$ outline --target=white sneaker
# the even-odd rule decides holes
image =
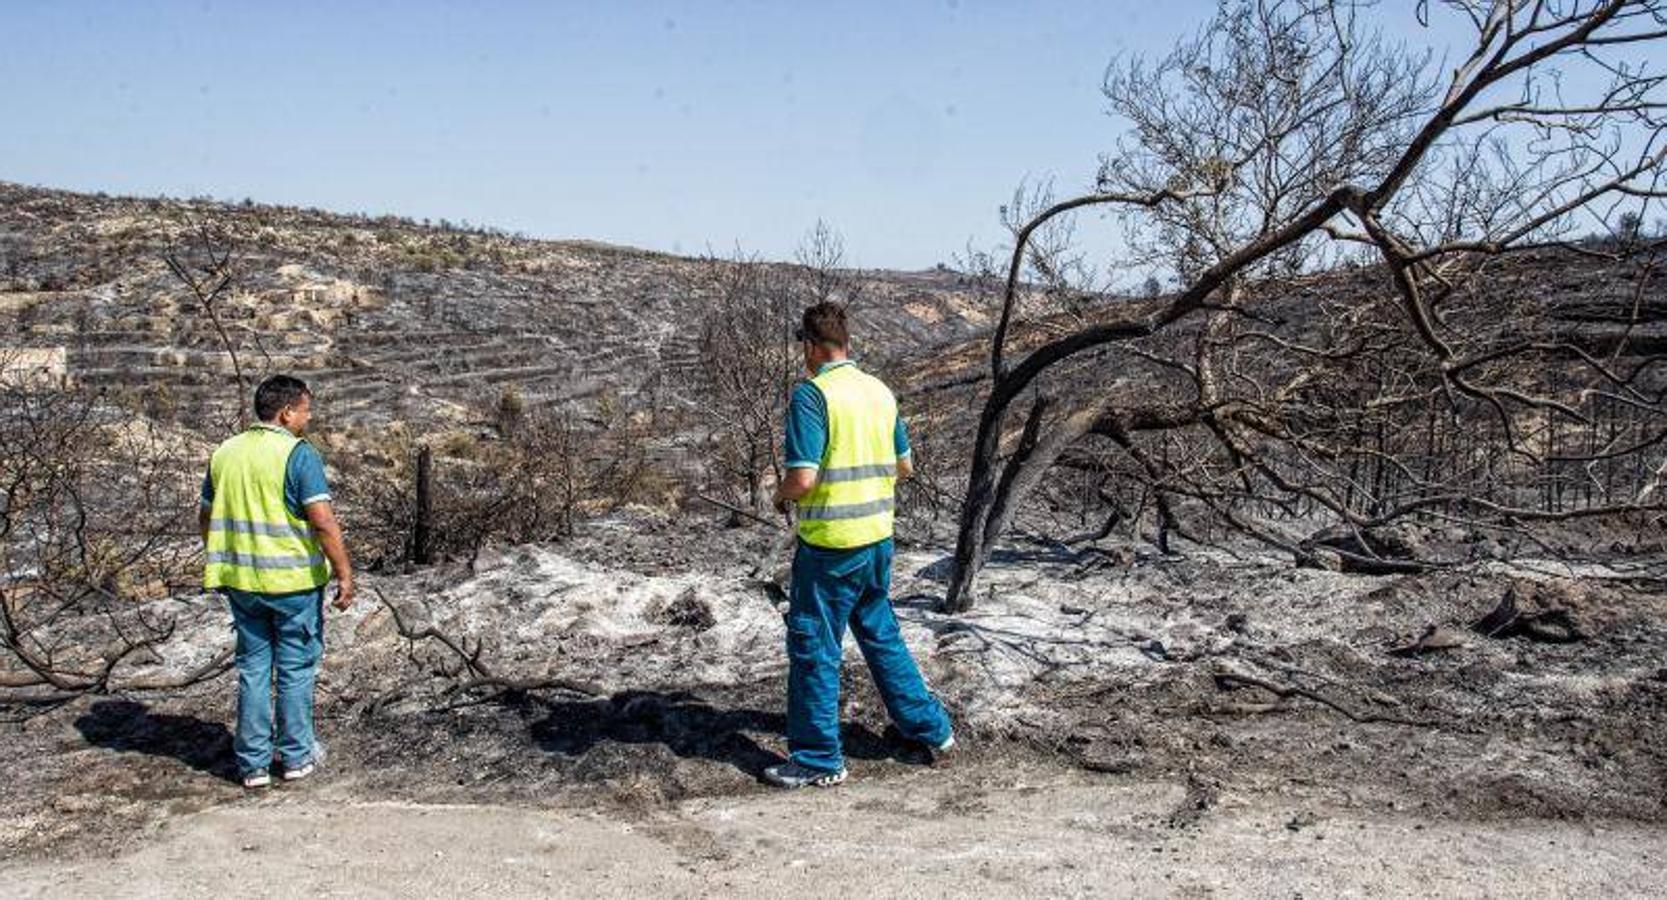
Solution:
[[[956,740],[952,731],[944,741],[939,744],[932,747],[933,752],[940,755],[948,753],[956,747]]]
[[[272,783],[272,779],[269,772],[261,771],[259,772],[254,772],[244,775],[242,779],[242,786],[247,789],[260,789],[269,787]]]
[[[821,787],[830,787],[845,781],[849,772],[843,767],[836,771],[809,768],[790,760],[768,768],[764,772],[766,780],[777,786],[789,789],[795,789],[808,786]]]
[[[307,762],[292,769],[287,767],[282,776],[284,781],[297,781],[305,778],[312,774],[318,766],[324,763],[326,756],[326,751],[323,742],[315,741],[314,749],[310,758]]]

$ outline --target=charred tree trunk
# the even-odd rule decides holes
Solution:
[[[432,456],[430,447],[424,446],[419,449],[417,460],[415,494],[416,498],[412,537],[412,560],[419,565],[431,564],[432,472]]]
[[[944,611],[960,612],[970,609],[976,576],[989,555],[987,522],[997,501],[996,467],[1000,437],[1000,423],[1006,410],[1006,401],[997,402],[998,394],[993,392],[982,413],[972,461],[967,492],[963,502],[954,561],[954,569],[943,606]],[[1040,415],[1038,409],[1033,406],[1032,416]]]
[[[1006,461],[992,498],[991,507],[986,517],[982,542],[985,553],[980,565],[987,560],[995,542],[1005,531],[1024,496],[1036,480],[1034,475],[1023,477],[1036,451],[1042,423],[1052,402],[1048,397],[1038,396],[1033,402],[1014,452]],[[1057,458],[1057,452],[1044,465]]]

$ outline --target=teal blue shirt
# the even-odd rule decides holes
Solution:
[[[788,411],[785,432],[784,458],[788,469],[799,468],[819,469],[827,447],[828,433],[826,399],[818,387],[809,379],[795,385]],[[898,415],[893,436],[897,458],[902,459],[910,456],[911,448],[904,420]],[[818,370],[818,374],[839,366],[854,365],[850,359],[826,363]]]

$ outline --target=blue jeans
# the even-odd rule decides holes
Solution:
[[[838,718],[843,636],[849,624],[893,723],[906,738],[936,745],[948,738],[952,726],[942,703],[929,691],[904,641],[889,599],[893,541],[887,540],[851,550],[822,549],[799,542],[794,556],[787,622],[787,649],[789,660],[787,737],[792,760],[815,770],[837,770],[843,767]]]
[[[234,751],[241,775],[268,771],[272,765],[274,720],[273,693],[276,688],[277,754],[287,768],[300,767],[313,759],[316,742],[313,728],[314,682],[323,650],[322,588],[293,594],[260,594],[225,588],[223,592],[232,611],[236,633],[235,658],[239,676],[237,724]]]

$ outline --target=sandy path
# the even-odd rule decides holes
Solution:
[[[10,897],[221,897],[234,886],[242,896],[656,896],[962,896],[991,891],[1000,896],[1121,895],[1238,896],[1667,896],[1667,830],[1630,823],[1511,822],[1473,823],[1369,818],[1359,811],[1226,798],[1193,828],[1176,828],[1166,820],[1184,799],[1176,785],[1117,781],[1046,769],[1016,769],[990,779],[943,778],[931,771],[788,796],[763,792],[687,803],[673,811],[626,817],[559,810],[337,802],[322,788],[279,790],[257,801],[174,819],[126,856],[0,864],[0,894]]]

